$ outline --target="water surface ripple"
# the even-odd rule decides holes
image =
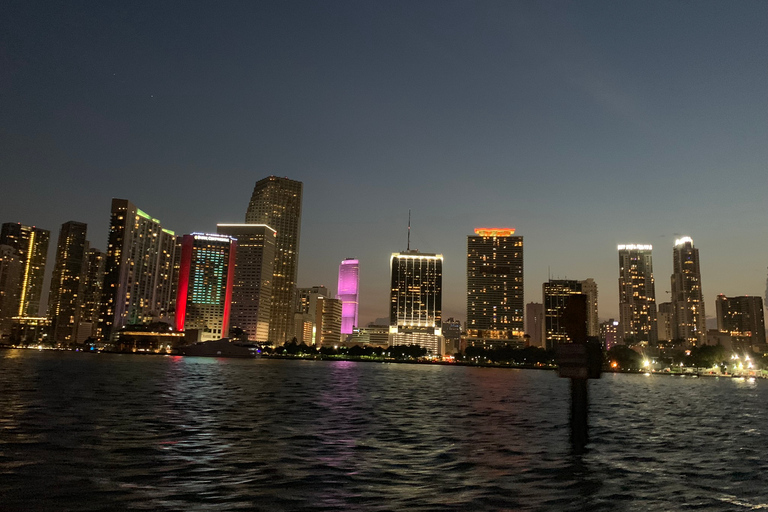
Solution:
[[[758,381],[611,374],[590,383],[592,442],[586,455],[571,455],[568,443],[568,382],[551,372],[460,367],[342,362],[211,359],[5,350],[0,355],[0,510],[234,510],[297,511],[305,510],[424,511],[463,510],[755,510],[768,508],[768,382]]]

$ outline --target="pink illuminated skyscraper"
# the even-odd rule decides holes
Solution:
[[[346,259],[340,263],[339,272],[337,298],[342,301],[342,315],[341,334],[352,334],[353,330],[358,324],[358,302],[359,280],[359,261],[356,259]]]

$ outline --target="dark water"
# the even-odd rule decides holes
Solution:
[[[768,381],[609,375],[590,384],[592,445],[585,456],[570,454],[567,426],[568,382],[550,372],[457,367],[337,362],[208,359],[2,350],[0,354],[0,510],[414,510],[754,510],[768,508]]]

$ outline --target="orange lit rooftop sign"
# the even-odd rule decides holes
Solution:
[[[475,228],[474,233],[481,236],[506,237],[512,235],[516,232],[514,228]]]

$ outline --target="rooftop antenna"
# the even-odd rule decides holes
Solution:
[[[410,251],[410,240],[411,220],[411,210],[409,209],[408,223],[408,227],[407,246],[407,251]]]

